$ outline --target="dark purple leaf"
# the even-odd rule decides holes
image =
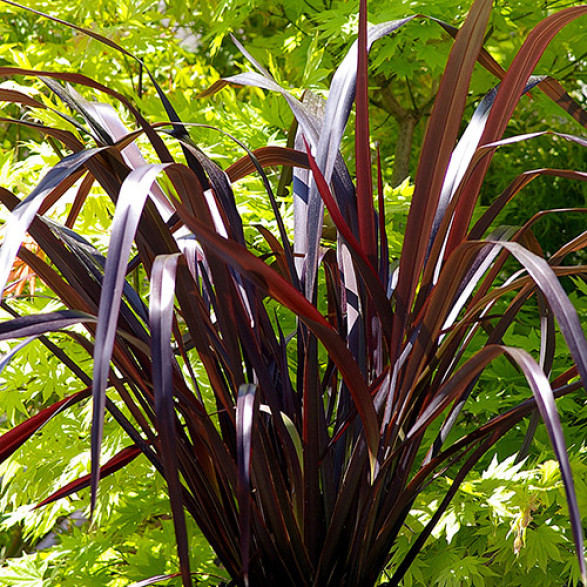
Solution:
[[[357,178],[357,212],[360,241],[368,259],[373,267],[377,266],[377,252],[375,232],[371,169],[370,137],[369,120],[367,25],[367,0],[361,0],[359,12],[359,32],[357,41],[358,61],[357,65],[355,143],[356,172]]]
[[[119,312],[129,256],[144,206],[150,191],[151,186],[157,177],[167,165],[160,164],[145,166],[130,172],[122,185],[118,199],[111,231],[111,236],[101,291],[97,325],[95,339],[93,385],[93,412],[91,456],[92,464],[92,490],[91,507],[94,508],[99,479],[98,475],[100,450],[102,439],[106,388],[108,384],[110,365],[119,316]]]
[[[171,348],[171,339],[175,293],[176,270],[181,254],[158,256],[152,266],[149,315],[152,337],[153,382],[155,403],[155,411],[161,442],[161,452],[165,476],[168,485],[183,583],[184,587],[191,587],[189,551],[182,493],[178,467],[178,445],[176,437],[176,421],[173,396],[173,371],[175,362]],[[154,178],[152,173],[142,177]]]
[[[249,581],[250,538],[251,506],[250,483],[251,456],[253,448],[253,439],[256,407],[256,386],[251,384],[240,385],[237,401],[237,425],[236,429],[237,449],[238,479],[237,491],[239,506],[239,519],[241,552],[243,569],[242,570],[244,585],[248,587]]]
[[[377,418],[369,392],[362,375],[340,336],[327,322],[312,304],[276,272],[239,245],[216,234],[207,226],[194,218],[179,203],[177,208],[183,220],[194,232],[199,240],[206,244],[211,252],[224,260],[258,286],[266,290],[269,294],[296,314],[321,341],[332,357],[348,385],[362,420],[371,456],[376,455],[378,442],[378,431]]]
[[[42,205],[45,198],[63,182],[78,173],[83,165],[91,158],[104,150],[100,148],[79,151],[64,158],[48,172],[35,189],[12,211],[12,215],[8,222],[3,244],[0,250],[0,299],[4,292],[7,280],[16,256],[26,233],[34,218]]]
[[[133,446],[125,448],[106,463],[100,469],[100,479],[104,478],[116,472],[131,462],[142,453],[140,448]],[[34,507],[36,509],[77,492],[89,486],[90,484],[90,476],[89,474],[69,483],[43,500]]]
[[[82,312],[71,310],[64,310],[45,314],[29,315],[2,322],[0,324],[0,340],[4,340],[31,336],[35,337],[48,332],[58,331],[70,326],[84,322],[96,322],[96,317]]]
[[[540,58],[556,34],[566,25],[587,13],[587,6],[578,6],[565,9],[549,16],[534,27],[517,53],[501,83],[480,142],[484,146],[500,139],[504,132],[516,105],[521,97],[525,86]],[[456,211],[447,243],[447,255],[451,252],[461,241],[467,231],[478,194],[492,157],[491,151],[475,168],[467,180]]]
[[[336,159],[342,138],[355,96],[358,60],[358,39],[351,47],[345,58],[333,76],[324,115],[324,119],[316,149],[315,160],[328,185],[331,181]],[[319,243],[323,218],[323,203],[315,183],[311,182],[308,196],[307,219],[307,234],[308,241],[306,263],[306,297],[311,300],[316,277]],[[407,18],[371,26],[366,35],[366,49],[368,53],[374,42],[390,34],[416,17],[412,16]],[[306,135],[312,147],[311,135]],[[372,193],[371,195],[371,219],[372,217]],[[302,127],[302,131],[306,134],[306,129]]]
[[[364,280],[368,286],[368,293],[375,303],[375,310],[379,316],[385,337],[389,340],[391,336],[392,320],[391,307],[373,266],[367,258],[364,249],[356,240],[342,216],[326,182],[308,149],[308,158],[314,177],[314,181],[335,225],[348,245],[354,260]],[[351,271],[347,271],[345,275],[348,280]],[[346,283],[349,290],[352,284]]]
[[[459,132],[472,72],[482,46],[492,4],[490,0],[475,0],[453,46],[435,101],[422,148],[404,239],[404,244],[400,262],[398,284],[396,290],[397,308],[392,345],[392,358],[396,358],[402,340],[426,254],[437,207],[449,162]]]
[[[587,389],[587,344],[577,312],[552,269],[546,261],[532,253],[517,243],[500,243],[500,245],[511,253],[524,267],[533,280],[541,290],[556,318],[577,367],[584,385]]]
[[[259,164],[264,168],[267,166],[288,166],[306,168],[310,168],[306,154],[295,149],[273,146],[269,146],[256,149],[252,151]],[[226,170],[231,182],[235,182],[251,174],[256,170],[256,166],[248,155],[231,164]]]
[[[0,462],[2,462],[11,455],[42,426],[58,412],[69,407],[82,400],[89,397],[89,389],[85,389],[53,404],[15,427],[1,436],[0,437]]]
[[[560,421],[554,400],[552,390],[544,373],[529,354],[521,349],[510,348],[505,351],[516,361],[524,373],[531,387],[542,418],[545,423],[551,443],[560,466],[561,474],[565,488],[566,495],[573,532],[573,536],[582,578],[585,584],[587,577],[587,570],[584,553],[584,538],[581,517],[579,510],[566,446]]]

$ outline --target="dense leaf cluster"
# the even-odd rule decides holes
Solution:
[[[521,94],[540,91],[580,128],[587,116],[555,79],[531,75],[555,33],[587,11],[583,6],[553,14],[532,29],[506,72],[483,47],[487,26],[512,25],[512,11],[491,12],[491,2],[477,0],[462,25],[440,82],[440,62],[425,75],[408,31],[429,51],[457,30],[437,20],[378,12],[370,28],[364,1],[359,18],[344,4],[312,16],[300,3],[285,7],[269,41],[292,48],[310,42],[300,84],[318,85],[327,77],[314,58],[326,35],[340,51],[358,28],[358,38],[330,81],[329,99],[284,88],[279,63],[257,58],[260,36],[252,38],[253,53],[235,41],[252,69],[217,82],[199,97],[218,105],[217,91],[235,111],[221,133],[209,127],[220,120],[216,109],[193,110],[196,87],[168,91],[170,76],[192,75],[173,58],[155,74],[121,46],[117,28],[107,38],[88,27],[70,27],[73,37],[91,38],[96,55],[63,57],[61,73],[30,62],[0,68],[10,124],[5,140],[9,145],[23,128],[28,142],[15,167],[7,157],[0,199],[11,212],[0,252],[0,277],[8,319],[0,325],[0,340],[23,338],[22,344],[5,348],[7,431],[0,440],[4,482],[5,526],[25,529],[5,551],[12,556],[60,526],[59,546],[7,564],[5,582],[119,585],[129,579],[174,572],[171,532],[177,545],[182,584],[226,572],[236,584],[375,584],[380,581],[450,585],[485,584],[522,574],[537,580],[549,570],[575,581],[584,573],[581,521],[555,396],[574,434],[583,417],[570,393],[582,387],[587,376],[587,344],[581,326],[586,304],[581,280],[570,300],[557,278],[585,277],[580,261],[586,233],[571,235],[544,254],[532,229],[548,212],[525,218],[522,228],[499,227],[499,215],[522,189],[538,178],[582,182],[586,175],[561,163],[554,168],[527,169],[496,189],[486,178],[493,153],[514,144],[531,145],[533,137],[503,134]],[[375,75],[392,82],[407,77],[429,92],[424,118],[430,117],[413,186],[383,187],[391,172],[371,153],[367,53],[376,40]],[[513,458],[489,461],[494,445],[504,459],[517,449],[523,418],[531,417],[521,456],[527,455],[540,413],[547,426],[537,436],[538,448],[551,442],[562,473],[548,463],[524,470]],[[221,49],[224,15],[231,15],[230,29],[250,19],[250,2],[222,2],[216,6],[213,49],[230,61],[233,50]],[[476,61],[503,83],[483,97],[462,133]],[[122,7],[125,29],[137,31],[152,2]],[[101,523],[103,530],[79,531],[63,497]],[[141,55],[171,50],[154,35],[135,40]],[[118,50],[122,64],[102,75],[98,53]],[[581,136],[541,132],[539,139],[584,147]],[[275,125],[282,145],[252,150]],[[345,145],[344,130],[356,99],[354,144]],[[50,453],[45,463],[32,468],[35,441]],[[254,88],[249,106],[235,107],[248,90],[228,91],[227,84]],[[195,51],[203,40],[169,28]],[[33,367],[48,351],[54,356],[40,374]],[[54,150],[29,139],[40,130]],[[571,459],[579,472],[584,467],[579,446]],[[375,97],[395,110],[398,96]],[[316,37],[302,34],[315,16]],[[264,167],[284,166],[281,174],[267,176]],[[422,99],[406,84],[415,110]],[[81,15],[90,20],[103,6],[98,4]],[[73,573],[59,564],[66,557],[72,559]],[[581,562],[570,563],[573,542]],[[172,123],[150,123],[164,113]],[[247,184],[239,181],[253,173],[260,178]],[[486,188],[494,194],[478,208]],[[164,494],[170,497],[171,516],[165,511]],[[43,501],[37,510],[17,506]],[[265,100],[259,88],[277,95]],[[217,553],[216,562],[200,532]],[[138,92],[136,103],[123,95]],[[451,556],[439,554],[449,544]]]

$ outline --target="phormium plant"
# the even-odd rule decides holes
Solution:
[[[531,76],[550,39],[566,24],[587,13],[587,5],[568,8],[543,20],[531,33],[505,72],[482,47],[492,2],[476,0],[460,30],[439,22],[455,40],[431,115],[420,157],[401,259],[396,268],[387,252],[381,168],[373,173],[369,134],[367,60],[370,44],[420,16],[368,27],[366,0],[361,0],[358,39],[336,72],[323,113],[289,94],[241,47],[256,70],[217,83],[208,94],[228,83],[256,86],[283,94],[298,124],[296,149],[266,147],[250,153],[224,171],[201,151],[153,78],[171,123],[149,124],[127,99],[83,75],[0,67],[0,76],[37,76],[70,110],[66,130],[34,122],[34,110],[47,106],[17,90],[1,89],[0,99],[28,107],[30,118],[2,122],[35,127],[70,151],[22,201],[2,187],[0,199],[11,211],[0,253],[0,291],[6,291],[16,257],[29,266],[64,305],[61,311],[12,318],[0,323],[0,340],[28,337],[2,364],[31,339],[81,323],[87,334],[66,330],[94,359],[93,375],[86,374],[61,349],[42,338],[88,388],[48,407],[0,438],[0,456],[4,460],[60,410],[93,396],[92,473],[45,499],[44,504],[90,485],[94,507],[100,477],[112,473],[142,453],[167,480],[184,586],[192,585],[185,512],[194,518],[236,585],[374,585],[392,556],[395,541],[418,494],[432,480],[449,472],[453,481],[438,509],[403,561],[397,561],[390,584],[398,584],[469,471],[488,450],[522,419],[538,411],[545,423],[562,471],[582,576],[586,577],[581,523],[555,398],[586,386],[587,344],[577,315],[557,277],[585,274],[585,267],[563,265],[566,256],[586,245],[585,232],[545,259],[530,229],[537,216],[518,229],[493,227],[497,213],[527,184],[543,174],[585,181],[585,172],[562,169],[530,170],[513,180],[474,224],[472,214],[495,149],[514,141],[531,141],[532,136],[503,136],[521,95],[537,87],[585,126],[587,116],[552,78]],[[496,416],[456,441],[449,434],[484,368],[503,354],[525,375],[532,393],[525,402]],[[279,234],[260,229],[274,255],[266,260],[248,249],[233,191],[234,182],[248,173],[260,173],[275,213]],[[72,228],[94,184],[99,184],[116,205],[106,257]],[[537,297],[543,346],[538,361],[523,349],[504,346],[501,339],[529,298]],[[271,185],[262,169],[269,164],[293,167],[294,240],[290,243]],[[472,71],[477,61],[501,81],[481,102],[463,134],[459,137]],[[126,430],[131,444],[112,460],[99,466],[105,410]],[[136,130],[126,132],[111,105],[85,101],[69,84],[93,89],[123,103],[136,122]],[[338,149],[354,101],[356,105],[355,184]],[[556,320],[576,365],[551,382]],[[46,218],[46,211],[70,189],[78,190],[65,226]],[[320,246],[324,206],[337,228],[336,247]],[[133,141],[144,134],[160,163],[147,163]],[[288,312],[298,319],[295,332],[284,332],[280,316]],[[130,273],[150,283],[148,296],[133,288]],[[28,232],[45,256],[38,256],[21,244]],[[170,141],[179,141],[183,154],[178,162],[171,156]],[[268,310],[268,296],[284,307],[276,317]],[[130,56],[121,47],[91,31],[83,31]],[[560,139],[586,145],[581,137],[559,134]],[[469,346],[482,335],[486,343],[474,353]]]

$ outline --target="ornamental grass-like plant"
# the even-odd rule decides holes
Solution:
[[[229,84],[249,85],[280,93],[290,106],[298,128],[291,133],[291,148],[265,147],[247,154],[224,171],[203,153],[161,89],[152,78],[170,122],[149,123],[128,99],[84,75],[0,67],[0,75],[38,78],[65,104],[60,128],[34,121],[34,112],[48,105],[19,91],[2,88],[0,98],[27,108],[28,118],[2,121],[36,128],[68,152],[22,200],[2,187],[0,201],[11,210],[0,251],[0,286],[8,311],[15,263],[26,264],[64,306],[63,310],[8,319],[0,324],[0,340],[25,338],[2,362],[2,366],[29,341],[39,336],[85,385],[85,389],[46,408],[0,438],[0,457],[5,459],[52,417],[91,396],[93,403],[91,473],[47,497],[40,506],[90,486],[92,510],[101,479],[143,453],[167,481],[184,587],[192,585],[185,515],[193,516],[235,585],[375,585],[392,558],[395,542],[419,493],[440,475],[452,479],[443,499],[403,560],[395,561],[390,586],[399,583],[466,476],[484,454],[525,417],[542,416],[560,466],[583,581],[586,576],[581,521],[555,399],[587,384],[587,343],[576,312],[558,278],[585,275],[585,267],[564,265],[564,260],[587,244],[586,231],[546,258],[532,235],[532,226],[546,210],[519,228],[494,226],[497,215],[528,183],[543,175],[586,181],[585,171],[534,168],[515,178],[474,223],[472,217],[495,150],[514,141],[532,141],[533,136],[503,136],[517,103],[526,92],[542,91],[585,127],[587,115],[551,77],[533,77],[533,71],[547,45],[563,26],[587,13],[587,5],[565,9],[537,24],[505,72],[483,47],[492,1],[476,0],[460,30],[438,22],[455,39],[423,141],[400,262],[390,259],[386,239],[382,171],[370,147],[367,62],[370,45],[421,15],[368,27],[366,0],[360,0],[359,36],[333,77],[326,105],[294,97],[238,44],[255,70],[216,83],[201,99]],[[457,439],[454,428],[484,369],[502,354],[525,376],[529,387],[527,401],[504,411],[496,398],[495,417]],[[235,195],[240,177],[259,173],[275,215],[277,234],[258,227],[272,254],[262,258],[246,241]],[[74,230],[75,221],[98,184],[116,205],[106,254]],[[530,299],[538,300],[542,349],[539,357],[503,344],[502,338]],[[275,192],[263,168],[277,165],[292,169],[293,240],[289,237]],[[472,72],[477,62],[495,75],[500,85],[484,97],[461,135]],[[105,412],[109,413],[129,436],[129,446],[108,462],[99,463]],[[45,335],[62,329],[93,356],[93,374],[86,373]],[[354,101],[356,105],[354,181],[339,148]],[[85,101],[74,87],[101,92],[126,108],[136,127],[126,130],[112,105]],[[552,379],[556,321],[575,365]],[[46,217],[51,207],[73,189],[76,195],[64,225]],[[336,243],[320,241],[325,208],[336,227]],[[123,48],[91,31],[80,30],[131,57]],[[583,137],[541,132],[586,146]],[[43,255],[21,245],[28,233]],[[284,326],[296,318],[292,332]]]

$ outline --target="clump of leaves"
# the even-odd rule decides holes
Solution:
[[[516,178],[474,224],[473,211],[496,148],[533,137],[502,137],[519,98],[537,86],[585,127],[587,116],[553,79],[531,75],[549,41],[566,24],[587,13],[587,7],[568,8],[536,25],[506,73],[482,47],[492,2],[476,0],[459,32],[442,22],[441,26],[456,37],[431,115],[420,157],[399,265],[394,268],[388,249],[381,169],[375,169],[377,203],[374,207],[369,131],[367,61],[370,44],[414,20],[414,16],[368,28],[366,1],[361,1],[358,40],[335,73],[326,105],[308,96],[297,101],[241,46],[255,70],[216,83],[206,96],[230,83],[257,86],[283,95],[299,128],[290,148],[264,147],[248,154],[224,171],[199,149],[156,81],[152,79],[171,122],[151,124],[121,95],[79,73],[55,73],[2,67],[0,75],[38,76],[75,114],[61,113],[70,126],[67,130],[22,119],[10,123],[34,126],[70,151],[23,201],[2,187],[0,199],[12,212],[0,253],[0,291],[5,291],[17,256],[33,270],[64,304],[64,310],[13,318],[0,324],[0,339],[26,338],[3,362],[31,339],[62,329],[94,357],[92,377],[55,344],[50,348],[88,387],[46,408],[0,438],[0,455],[4,460],[49,419],[90,395],[93,399],[91,474],[48,496],[43,505],[89,486],[94,509],[100,478],[115,472],[143,453],[168,484],[183,585],[191,584],[185,511],[196,521],[236,585],[373,585],[379,580],[418,495],[434,480],[454,470],[442,499],[396,566],[390,584],[399,583],[472,468],[493,445],[525,417],[539,412],[546,424],[564,482],[581,572],[585,578],[582,527],[555,398],[579,389],[587,380],[587,344],[576,312],[557,277],[585,274],[584,267],[563,265],[566,256],[586,245],[585,232],[545,259],[531,231],[535,216],[519,229],[491,228],[496,215],[530,180],[547,175],[585,181],[585,172],[556,169],[529,170]],[[456,440],[450,432],[485,368],[503,355],[524,375],[533,395]],[[272,254],[263,259],[248,248],[233,189],[239,177],[259,172],[274,212],[278,235],[258,227]],[[73,228],[96,183],[116,203],[106,257]],[[523,349],[505,345],[502,339],[529,299],[540,302],[541,350],[538,360]],[[274,190],[263,169],[270,164],[293,167],[294,240],[289,242]],[[457,144],[472,72],[477,61],[502,81],[481,103]],[[100,450],[106,409],[132,440],[130,445],[100,467]],[[354,100],[356,104],[356,186],[338,150]],[[69,84],[90,88],[124,104],[137,124],[129,133],[109,105],[85,101]],[[575,364],[551,381],[555,319]],[[45,213],[71,188],[77,191],[65,226],[50,220]],[[325,206],[336,229],[336,247],[322,248],[321,235]],[[5,89],[2,98],[35,110],[46,106],[19,91]],[[145,137],[160,163],[148,163],[133,141]],[[43,259],[21,245],[27,231],[47,257]],[[183,156],[173,157],[167,134],[181,145]],[[123,48],[89,30],[85,32],[130,56]],[[283,331],[287,314],[297,319],[293,332]],[[582,138],[565,134],[559,138],[584,145]],[[268,298],[283,308],[274,316]],[[87,335],[68,328],[82,324]]]

